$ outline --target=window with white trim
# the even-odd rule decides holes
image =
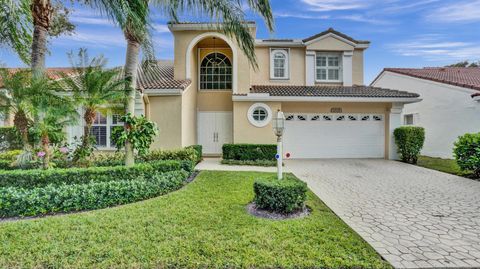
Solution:
[[[270,78],[273,79],[288,79],[289,77],[289,53],[288,49],[271,49],[270,54]]]
[[[97,111],[90,133],[96,140],[96,146],[99,148],[115,148],[116,146],[115,142],[112,136],[114,129],[119,128],[123,128],[123,124],[124,124],[121,120],[121,115],[109,112],[105,115]]]
[[[414,125],[414,115],[412,114],[408,114],[404,115],[404,125]]]
[[[342,73],[342,55],[339,53],[320,53],[320,52],[316,54],[316,82],[341,82],[343,74]]]
[[[249,109],[247,113],[247,116],[250,123],[256,127],[263,127],[267,125],[271,120],[272,116],[272,112],[269,106],[263,103],[257,103],[252,105]]]

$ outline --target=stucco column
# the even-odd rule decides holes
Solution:
[[[353,78],[353,65],[352,61],[353,55],[353,51],[345,51],[343,54],[342,64],[343,66],[343,85],[346,86],[351,86],[353,85],[353,81],[352,76]]]
[[[394,160],[398,160],[399,158],[397,151],[397,148],[395,143],[395,139],[393,134],[394,130],[402,125],[402,116],[401,118],[403,107],[403,103],[393,103],[389,115],[389,159]]]
[[[305,85],[308,86],[314,86],[315,84],[315,74],[316,70],[315,69],[315,51],[308,51],[306,52],[305,61]]]

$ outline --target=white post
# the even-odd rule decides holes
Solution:
[[[282,136],[278,136],[277,139],[277,153],[279,157],[277,159],[277,176],[279,180],[283,179],[283,155],[282,140]]]

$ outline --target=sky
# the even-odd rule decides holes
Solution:
[[[476,61],[480,60],[480,0],[296,0],[271,0],[275,21],[275,32],[269,32],[261,19],[244,6],[246,18],[257,22],[257,38],[305,38],[325,30],[331,27],[356,39],[371,41],[371,47],[365,51],[365,83],[369,84],[384,67],[415,67],[442,66],[464,60]],[[80,48],[87,48],[90,56],[103,55],[109,60],[109,66],[123,65],[125,58],[125,40],[120,30],[96,11],[81,6],[73,6],[70,19],[77,27],[73,34],[49,40],[47,62],[48,67],[69,66],[67,53],[71,51],[76,52]],[[160,59],[173,59],[173,37],[165,23],[170,20],[154,10],[152,14],[152,32],[156,56]],[[5,49],[0,49],[0,62],[10,67],[25,66],[16,55]],[[205,21],[207,18],[198,18],[185,13],[180,19],[186,21]]]

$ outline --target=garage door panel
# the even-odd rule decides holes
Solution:
[[[314,121],[308,120],[304,121],[292,120],[285,123],[284,147],[285,151],[291,153],[292,158],[383,158],[385,146],[385,134],[384,121],[351,121],[347,120],[339,121]],[[312,115],[306,118],[311,119]]]

